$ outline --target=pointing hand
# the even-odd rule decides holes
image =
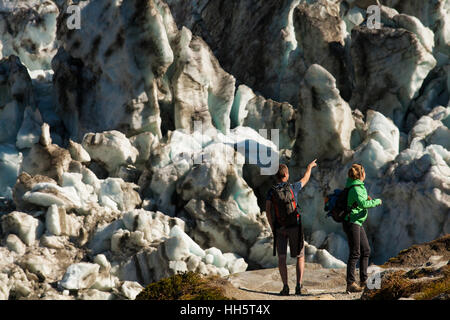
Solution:
[[[317,166],[317,162],[316,164],[317,159],[314,160],[307,166],[312,169],[313,168]]]

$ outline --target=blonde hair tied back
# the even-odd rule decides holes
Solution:
[[[348,177],[354,180],[361,179],[364,173],[364,168],[362,165],[358,164],[354,163],[356,164],[352,164],[352,165],[348,172]]]

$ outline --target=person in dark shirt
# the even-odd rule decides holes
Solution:
[[[273,191],[271,187],[267,195],[266,202],[266,215],[274,235],[274,241],[276,244],[276,250],[278,253],[278,267],[283,284],[283,288],[279,295],[289,295],[286,259],[287,259],[287,246],[289,241],[290,253],[291,257],[297,257],[296,270],[297,282],[295,292],[296,296],[301,294],[301,287],[304,268],[304,249],[303,228],[301,224],[301,219],[298,220],[298,225],[289,228],[277,226],[275,216],[272,211],[273,207],[272,202]],[[307,169],[303,177],[299,181],[289,184],[293,192],[296,204],[298,204],[298,193],[308,182],[310,178],[312,168],[317,166],[316,159],[307,166]],[[283,184],[287,184],[289,179],[289,171],[287,165],[281,164],[276,175],[278,185]]]

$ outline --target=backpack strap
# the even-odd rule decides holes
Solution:
[[[271,198],[272,204],[273,208],[274,206],[274,211],[277,219],[280,219],[280,216],[278,206],[278,202],[273,194]]]
[[[272,212],[271,214],[274,219],[273,220],[273,227],[274,227],[272,231],[273,233],[273,256],[276,256],[277,238],[277,233],[276,231],[278,226],[277,225],[277,218],[279,218],[278,203],[277,203],[274,195],[272,193],[271,199],[273,210],[275,213],[276,218],[275,216],[274,218]],[[273,186],[272,189],[274,189]]]
[[[350,207],[346,206],[347,208],[347,212],[348,210],[346,217],[344,219],[348,217],[350,220],[351,211],[355,208],[357,207],[357,202],[355,201]],[[348,201],[348,194],[353,187],[360,186],[358,185],[353,185],[347,188],[347,203]]]
[[[297,209],[297,205],[296,203],[294,194],[292,189],[289,185],[289,187],[292,197],[294,205],[294,209],[296,210]]]

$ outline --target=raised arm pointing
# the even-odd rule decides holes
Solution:
[[[308,182],[310,178],[311,174],[312,167],[313,168],[317,166],[316,160],[317,162],[317,158],[310,163],[308,164],[307,169],[304,176],[300,180],[302,187],[303,188]]]

